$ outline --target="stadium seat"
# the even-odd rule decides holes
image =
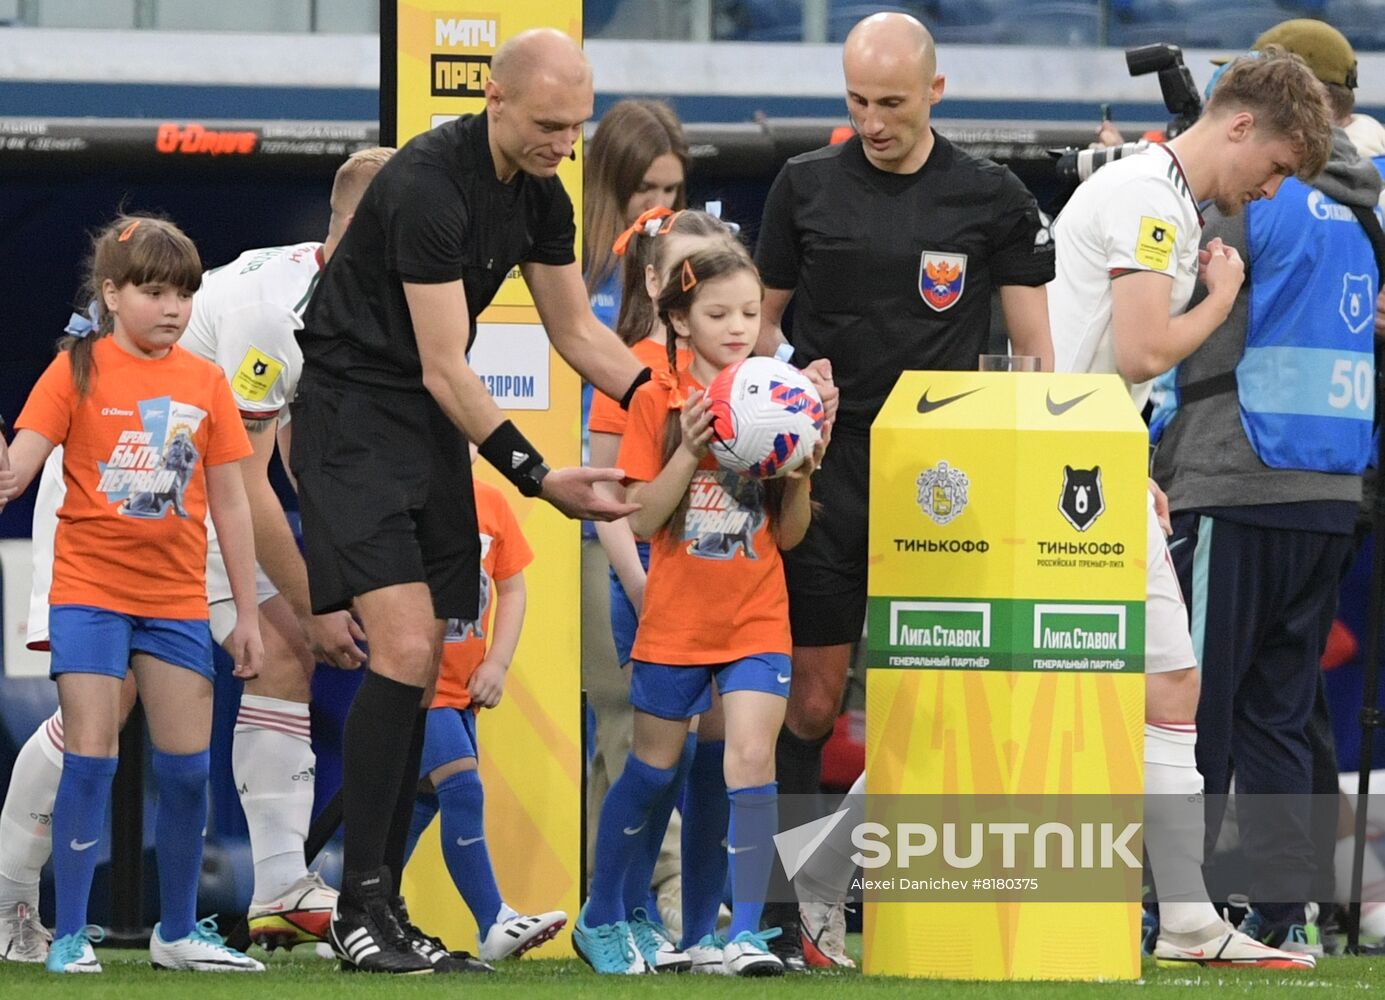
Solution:
[[[1096,0],[1037,0],[1037,2],[1016,6],[1012,12],[1002,16],[1002,22],[1011,28],[1012,40],[1025,44],[1040,45],[1092,46],[1097,44],[1100,30],[1100,12]]]

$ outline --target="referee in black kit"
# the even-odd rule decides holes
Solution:
[[[313,298],[300,336],[305,368],[293,411],[295,434],[290,464],[298,483],[313,608],[317,614],[354,606],[370,640],[369,670],[347,717],[344,736],[344,877],[330,939],[345,968],[395,973],[490,970],[414,929],[396,892],[416,789],[424,731],[425,697],[436,677],[445,619],[478,616],[480,557],[467,439],[526,496],[542,498],[573,518],[615,519],[638,508],[599,499],[592,482],[620,479],[618,470],[549,467],[492,400],[465,358],[479,313],[489,304],[514,265],[519,265],[553,345],[597,389],[625,401],[648,376],[627,348],[593,316],[574,252],[574,209],[556,173],[594,110],[591,69],[577,45],[558,31],[536,28],[503,43],[493,59],[484,112],[437,127],[406,144],[371,183]]]
[[[1054,277],[1054,252],[1033,196],[1007,168],[965,154],[930,129],[930,110],[944,95],[933,40],[921,23],[905,14],[881,13],[859,22],[846,37],[844,59],[848,111],[857,134],[846,142],[791,158],[768,195],[755,257],[766,288],[758,349],[834,376],[841,397],[829,456],[814,479],[814,499],[823,505],[802,544],[785,555],[793,642],[793,685],[776,756],[780,794],[814,794],[820,782],[821,752],[840,708],[853,644],[861,637],[866,613],[869,426],[901,372],[908,370],[975,370],[989,334],[992,289],[998,289],[1014,353],[1038,356],[1045,371],[1053,368],[1044,285]],[[789,967],[803,967],[797,906],[771,903],[764,924],[785,929],[771,945]],[[796,297],[791,348],[779,322]]]

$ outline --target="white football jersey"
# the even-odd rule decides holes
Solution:
[[[1182,314],[1191,299],[1198,273],[1198,252],[1203,220],[1175,155],[1165,146],[1155,145],[1106,165],[1081,184],[1053,224],[1057,272],[1047,291],[1056,372],[1116,373],[1112,315],[1112,282],[1131,271],[1155,271],[1173,278],[1169,315]],[[1150,392],[1149,383],[1129,386],[1137,408],[1143,408]]]
[[[285,410],[293,398],[302,368],[302,355],[294,335],[303,327],[303,313],[321,274],[320,242],[249,250],[231,262],[204,273],[202,286],[195,296],[191,318],[180,345],[224,369],[239,407],[244,413],[275,414]]]

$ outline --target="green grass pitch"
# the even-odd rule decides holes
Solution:
[[[597,977],[577,959],[510,962],[492,976],[435,976],[395,979],[386,977],[340,974],[333,962],[317,959],[304,947],[291,954],[276,953],[263,976],[155,972],[148,965],[146,952],[97,949],[106,971],[101,976],[52,976],[39,967],[0,963],[0,999],[61,998],[88,1000],[301,1000],[487,997],[617,1000],[648,997],[707,998],[778,998],[845,997],[1054,1000],[1109,1000],[1163,996],[1215,1000],[1232,997],[1365,997],[1385,991],[1385,958],[1342,957],[1321,959],[1316,970],[1305,974],[1259,970],[1167,970],[1146,961],[1143,980],[1136,983],[960,983],[864,977],[855,972],[817,972],[783,979],[743,980],[698,976]],[[851,951],[859,956],[859,937],[853,936]],[[1055,946],[1072,947],[1079,942],[1055,941]]]

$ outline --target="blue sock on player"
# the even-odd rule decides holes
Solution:
[[[186,755],[167,754],[156,750],[151,758],[158,791],[155,830],[160,899],[160,938],[168,942],[189,936],[196,923],[196,908],[207,812],[207,785],[210,755],[208,750]]]
[[[652,899],[651,884],[672,812],[685,783],[696,748],[696,733],[689,733],[686,738],[684,751],[675,769],[673,779],[667,790],[655,803],[651,811],[641,851],[637,852],[626,872],[624,888],[624,905],[627,918],[633,916],[635,910],[643,908],[651,920],[659,921],[657,908]]]
[[[661,769],[646,764],[630,752],[620,777],[608,791],[602,807],[598,828],[596,854],[589,896],[583,915],[585,926],[593,927],[625,920],[624,899],[625,875],[634,858],[644,850],[643,836],[655,804],[674,782],[676,768]]]
[[[695,945],[705,936],[714,932],[726,880],[727,858],[724,841],[728,834],[729,801],[724,780],[724,741],[698,741],[690,769],[683,803],[681,848],[682,866],[683,948]]]
[[[728,933],[729,940],[746,931],[758,933],[775,856],[773,836],[777,831],[778,814],[777,783],[727,790],[730,809],[727,840],[732,889],[732,923]]]
[[[482,940],[494,924],[502,905],[484,833],[484,791],[479,772],[473,769],[458,772],[444,779],[437,787],[436,791],[441,817],[441,842],[444,859],[455,884],[475,919]]]
[[[87,925],[87,912],[92,882],[104,831],[112,781],[119,760],[115,757],[92,757],[66,752],[63,756],[63,768],[56,796],[52,821],[53,860],[56,897],[56,936],[63,937],[77,932]]]
[[[419,839],[440,809],[436,794],[421,792],[417,796],[405,845],[404,860],[406,865],[417,845]]]

